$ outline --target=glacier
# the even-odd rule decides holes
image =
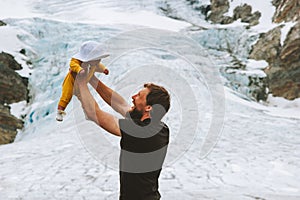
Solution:
[[[139,89],[146,80],[163,84],[170,90],[172,97],[172,106],[170,112],[164,119],[171,129],[171,143],[166,162],[160,178],[160,189],[163,199],[299,199],[300,195],[299,185],[300,153],[299,117],[300,105],[299,99],[292,102],[270,96],[266,102],[256,102],[248,98],[243,91],[235,90],[230,87],[227,79],[221,75],[223,67],[232,65],[233,57],[221,50],[231,45],[232,53],[245,63],[247,73],[261,74],[264,63],[256,63],[246,58],[247,50],[257,37],[252,32],[235,25],[224,30],[205,21],[183,1],[121,1],[86,1],[74,0],[66,2],[58,0],[42,1],[27,0],[25,5],[29,7],[30,15],[26,12],[22,17],[8,16],[4,20],[11,28],[19,30],[17,38],[25,49],[31,75],[29,75],[31,100],[21,112],[26,115],[24,129],[20,130],[14,143],[0,146],[1,155],[0,160],[0,199],[118,199],[118,169],[119,139],[106,133],[85,119],[81,108],[75,96],[67,109],[68,115],[63,123],[55,122],[55,113],[63,79],[68,70],[69,59],[78,49],[79,45],[86,40],[96,40],[104,44],[112,52],[112,56],[103,62],[110,70],[110,76],[97,75],[101,80],[120,93],[129,101],[131,95]],[[172,9],[173,14],[178,14],[184,21],[179,21],[162,16],[161,9],[167,3]],[[97,97],[97,102],[108,112],[114,112]],[[197,24],[208,29],[195,30],[189,28]],[[243,77],[237,76],[239,83]],[[254,37],[243,37],[250,34]]]

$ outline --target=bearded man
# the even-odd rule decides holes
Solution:
[[[156,200],[160,199],[159,187],[158,180],[166,154],[169,141],[169,129],[167,125],[161,121],[163,117],[168,111],[170,107],[170,96],[168,92],[164,87],[151,83],[146,83],[142,89],[132,96],[132,101],[133,105],[131,106],[118,94],[94,76],[90,80],[89,82],[106,103],[107,103],[116,111],[121,114],[124,118],[120,119],[113,115],[102,110],[96,102],[88,89],[85,76],[87,76],[84,71],[77,76],[76,81],[78,85],[80,93],[80,101],[87,118],[108,132],[117,136],[121,137],[120,144],[121,148],[120,159],[120,167],[119,171],[120,175],[120,200]]]

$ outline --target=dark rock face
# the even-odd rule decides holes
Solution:
[[[270,64],[274,66],[278,67],[280,63],[280,59],[279,57],[281,49],[280,39],[281,35],[281,27],[279,26],[265,33],[260,34],[259,40],[258,40],[256,44],[252,46],[252,49],[249,56],[251,59],[260,60],[265,60]]]
[[[253,13],[252,12],[252,7],[250,5],[244,4],[241,6],[237,6],[234,10],[233,18],[234,20],[241,19],[241,22],[249,23],[250,26],[253,26],[258,24],[259,22],[260,16],[261,18],[261,13],[257,11]]]
[[[297,21],[300,17],[300,4],[299,0],[273,0],[272,2],[273,4],[276,8],[275,14],[273,16],[272,21],[276,23],[293,21]]]
[[[27,87],[28,82],[27,78],[22,77],[17,73],[13,70],[17,70],[21,69],[21,66],[15,61],[11,55],[5,53],[1,53],[0,56],[0,103],[5,103],[9,104],[18,102],[23,100],[27,100],[28,96],[28,92]]]
[[[5,105],[8,104],[15,103],[24,100],[28,100],[28,88],[27,90],[28,82],[28,78],[22,77],[17,73],[13,70],[19,70],[23,68],[16,62],[12,56],[6,53],[2,52],[0,55],[0,144],[4,144],[9,143],[13,141],[17,133],[17,129],[21,129],[23,126],[23,122],[10,114],[10,107]]]
[[[211,0],[211,12],[209,16],[208,15],[208,19],[215,23],[222,23],[224,21],[224,17],[223,15],[227,12],[228,12],[229,7],[229,3],[228,0]]]
[[[13,142],[17,133],[17,129],[19,129],[23,128],[23,124],[22,120],[18,119],[10,114],[10,108],[7,106],[1,105],[0,103],[0,144],[5,144]]]
[[[280,96],[290,100],[300,97],[300,26],[300,2],[297,0],[273,0],[273,5],[276,6],[276,11],[273,17],[273,21],[277,23],[290,21],[294,21],[297,23],[290,30],[287,35],[283,44],[280,43],[282,25],[266,33],[261,34],[260,38],[253,47],[249,57],[258,60],[266,60],[270,66],[264,70],[266,71],[267,77],[270,92],[275,96]]]
[[[242,6],[238,6],[235,8],[234,9],[234,13],[233,17],[236,19],[240,19],[238,18],[244,19],[251,15],[252,9],[252,7],[250,5],[244,4]]]
[[[270,65],[270,68],[266,72],[270,81],[270,89],[274,96],[281,96],[291,100],[300,97],[300,20],[291,30],[290,30],[279,55],[280,62],[278,67],[274,65]]]
[[[7,24],[5,23],[4,22],[0,20],[0,26],[5,26]]]
[[[4,52],[3,52],[1,53],[0,54],[0,65],[4,65],[2,66],[7,67],[14,70],[20,70],[22,69],[21,65],[14,60],[14,57],[9,54],[8,54]]]
[[[211,0],[211,7],[210,5],[211,12],[208,17],[208,19],[212,21],[213,23],[228,24],[232,23],[236,20],[241,19],[241,22],[249,23],[249,26],[254,26],[258,24],[261,16],[261,13],[257,11],[253,13],[252,12],[252,8],[250,5],[244,4],[240,6],[238,6],[234,9],[234,13],[232,17],[230,16],[224,16],[224,14],[228,12],[229,8],[229,4],[228,0]]]

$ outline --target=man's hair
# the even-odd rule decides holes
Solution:
[[[146,104],[152,106],[152,108],[151,117],[155,120],[160,120],[168,111],[170,107],[170,96],[168,92],[164,87],[151,83],[146,83],[145,82],[144,87],[149,89],[149,92],[146,98]]]

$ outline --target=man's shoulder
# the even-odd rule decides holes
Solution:
[[[123,119],[119,119],[119,127],[121,131],[122,134],[130,135],[135,137],[142,138],[146,138],[159,134],[168,135],[169,133],[169,128],[166,123],[165,123],[161,121],[157,123],[158,122],[153,122],[149,119],[143,121],[135,120],[129,118],[125,118]],[[143,133],[143,135],[140,134]]]
[[[167,124],[162,121],[156,122],[152,122],[150,118],[146,119],[143,121],[138,120],[136,119],[126,118],[122,118],[118,120],[120,121],[119,122],[120,128],[125,126],[126,128],[127,126],[134,127],[146,127],[144,128],[153,127],[151,128],[155,127],[162,128],[168,130],[169,130],[169,128]]]
[[[162,127],[168,130],[169,130],[169,128],[167,124],[162,121],[161,120],[160,124]]]

